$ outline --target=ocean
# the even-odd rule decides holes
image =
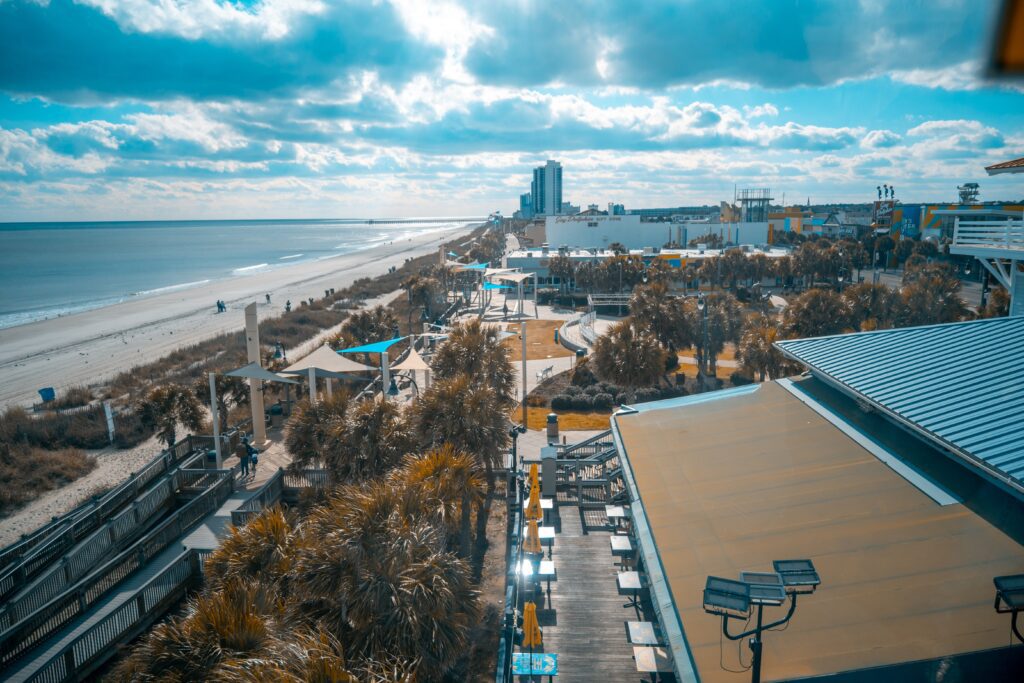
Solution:
[[[433,232],[468,222],[455,219],[448,223],[373,224],[357,219],[319,220],[270,220],[46,223],[0,223],[0,329],[114,304],[136,297],[143,297],[307,261],[328,259],[426,232]]]

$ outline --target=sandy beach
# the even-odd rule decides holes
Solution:
[[[58,318],[0,330],[0,406],[38,402],[38,388],[51,386],[57,388],[100,382],[132,366],[155,360],[174,350],[230,330],[241,330],[244,326],[244,307],[256,301],[261,319],[280,314],[289,298],[296,308],[301,299],[322,296],[325,289],[345,287],[357,279],[382,274],[391,266],[401,266],[407,258],[436,252],[440,242],[468,232],[473,228],[464,226],[434,232],[321,261],[300,264],[234,278]],[[218,314],[214,303],[219,299],[226,301],[228,312]],[[265,302],[266,294],[271,293],[271,304]]]

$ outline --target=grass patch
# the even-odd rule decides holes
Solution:
[[[24,446],[53,449],[72,448],[94,449],[106,447],[109,441],[104,411],[100,405],[93,408],[72,414],[46,413],[34,417],[20,407],[12,407],[0,414],[0,443],[11,447]]]
[[[527,360],[531,360],[573,356],[574,354],[554,340],[554,333],[561,325],[563,321],[551,320],[532,320],[526,322],[527,334]],[[510,351],[510,357],[513,362],[518,362],[522,360],[522,340],[518,337],[506,339],[503,343]],[[517,323],[507,325],[506,329],[518,335],[520,325]]]
[[[88,405],[94,398],[92,391],[88,387],[80,386],[75,387],[71,387],[61,393],[51,402],[46,405],[47,408],[58,410],[73,408]]]
[[[6,517],[25,504],[46,492],[62,487],[93,470],[96,465],[95,459],[78,449],[45,450],[28,446],[11,447],[7,444],[0,444],[0,517]]]
[[[551,412],[558,414],[560,431],[603,430],[610,428],[610,412],[553,411],[548,408],[527,406],[527,429],[540,430],[546,429],[547,419],[547,414]],[[517,407],[512,417],[516,420],[521,419],[521,407]]]

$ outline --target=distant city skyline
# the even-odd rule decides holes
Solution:
[[[881,183],[894,183],[903,202],[955,202],[957,185],[978,181],[982,200],[1020,200],[1024,192],[1019,176],[986,177],[984,166],[1024,155],[1024,83],[986,83],[981,75],[996,3],[863,1],[859,2],[605,3],[570,0],[558,4],[388,1],[373,4],[280,0],[233,4],[186,0],[170,4],[140,0],[14,0],[0,4],[0,221],[265,218],[513,213],[530,187],[533,169],[554,158],[564,167],[562,200],[583,206],[613,202],[638,207],[716,204],[732,198],[733,187],[770,187],[789,203],[869,202]]]

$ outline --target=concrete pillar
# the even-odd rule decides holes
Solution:
[[[211,402],[211,412],[213,428],[213,433],[216,456],[216,469],[223,469],[223,461],[222,448],[220,436],[219,417],[215,380],[215,373],[209,372],[209,383]]]
[[[252,410],[253,426],[253,439],[257,447],[263,446],[266,441],[266,433],[262,389],[262,381],[257,379],[250,379],[250,401]],[[257,315],[257,303],[251,303],[245,309],[247,356],[250,363],[255,362],[262,368],[260,357]]]
[[[309,396],[309,400],[311,404],[316,404],[316,379],[315,368],[311,367],[308,370]]]

